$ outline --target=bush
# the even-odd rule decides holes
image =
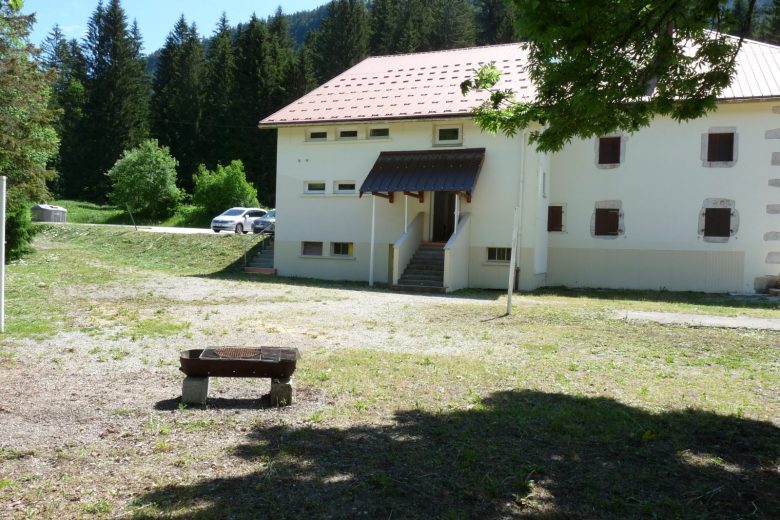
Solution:
[[[168,148],[159,146],[156,140],[150,139],[141,143],[137,148],[124,152],[122,157],[118,160],[107,174],[113,183],[113,190],[109,196],[110,200],[120,206],[126,205],[134,212],[140,215],[150,217],[166,217],[171,215],[182,197],[182,191],[175,185],[177,160],[171,156]]]
[[[6,261],[18,259],[31,250],[29,244],[32,238],[35,233],[35,229],[32,224],[30,211],[29,207],[31,203],[23,202],[20,206],[8,207],[6,217]]]
[[[194,186],[193,203],[204,208],[210,215],[216,215],[231,207],[237,206],[246,207],[258,206],[257,191],[246,179],[243,163],[239,160],[234,160],[227,166],[217,165],[215,171],[210,171],[203,165],[199,165],[199,170],[194,177]]]

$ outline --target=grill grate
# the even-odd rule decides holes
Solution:
[[[201,359],[251,360],[260,361],[273,362],[277,363],[281,361],[296,361],[299,357],[297,349],[290,349],[275,347],[217,347],[204,349],[200,356]]]

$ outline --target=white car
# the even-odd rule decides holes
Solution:
[[[265,216],[268,211],[258,208],[251,208],[235,207],[229,209],[220,215],[214,218],[211,223],[211,229],[217,233],[223,230],[230,231],[237,233],[246,233],[250,231],[253,222],[257,219]]]

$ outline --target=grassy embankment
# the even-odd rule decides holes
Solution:
[[[777,361],[780,334],[774,332],[669,326],[615,319],[615,313],[627,309],[779,317],[777,302],[697,294],[548,290],[517,298],[514,314],[502,317],[505,299],[497,292],[468,291],[460,299],[405,297],[360,286],[224,274],[242,252],[241,237],[160,235],[119,230],[50,225],[37,237],[38,251],[23,262],[9,266],[9,331],[0,348],[0,370],[32,366],[54,377],[78,355],[83,370],[101,366],[121,373],[130,363],[136,377],[163,378],[174,396],[180,379],[175,361],[178,350],[243,338],[300,346],[305,353],[296,376],[296,406],[277,411],[230,393],[249,388],[216,381],[215,391],[228,392],[204,410],[177,408],[175,400],[158,408],[141,399],[134,405],[103,404],[118,411],[111,417],[107,438],[80,445],[6,448],[0,455],[6,470],[0,482],[0,502],[25,504],[18,516],[174,518],[267,517],[464,518],[548,517],[609,518],[776,518],[780,516],[780,373]],[[85,352],[54,349],[47,357],[32,358],[19,349],[31,335],[39,340],[86,329],[100,344]],[[178,296],[171,287],[189,288],[192,279],[207,285],[202,292]],[[159,289],[147,279],[161,276]]]
[[[131,225],[133,222],[129,213],[124,208],[110,205],[100,205],[88,202],[65,200],[58,200],[51,203],[68,209],[68,223],[75,223]],[[207,228],[214,215],[206,214],[200,207],[191,205],[182,205],[174,215],[164,220],[152,220],[134,215],[136,225],[146,225],[180,227],[200,227]]]

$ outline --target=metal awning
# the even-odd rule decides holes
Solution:
[[[421,196],[422,192],[464,192],[469,198],[478,178],[485,155],[485,148],[474,148],[470,149],[444,149],[417,151],[401,151],[381,152],[360,189],[360,194],[369,193],[389,197],[392,202],[393,192],[402,192],[408,194]]]

